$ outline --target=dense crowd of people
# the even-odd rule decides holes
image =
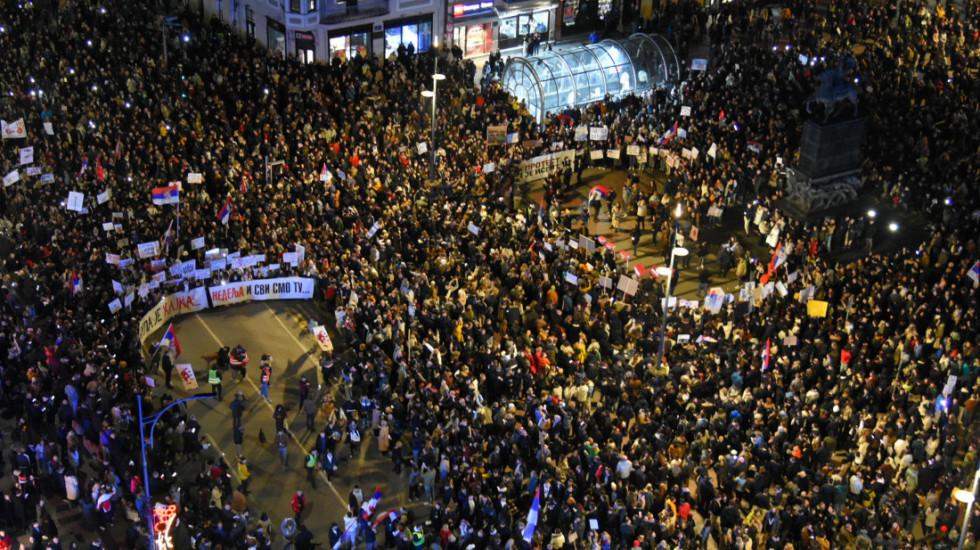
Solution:
[[[443,51],[311,66],[277,58],[215,21],[205,26],[185,17],[187,40],[162,59],[148,6],[139,3],[2,5],[0,37],[10,58],[0,69],[5,121],[24,117],[29,138],[4,140],[3,174],[18,168],[18,147],[34,146],[34,164],[55,181],[26,173],[0,193],[3,227],[2,408],[17,426],[6,435],[0,541],[30,532],[35,549],[51,546],[59,534],[42,500],[53,493],[81,503],[87,526],[106,528],[123,515],[131,522],[126,547],[146,544],[139,522],[145,482],[160,500],[176,495],[166,463],[202,452],[199,424],[182,409],[163,419],[147,481],[138,469],[137,399],[149,415],[174,398],[151,399],[136,322],[172,286],[162,285],[115,313],[107,306],[162,268],[136,256],[135,244],[159,239],[164,263],[205,257],[189,240],[205,235],[208,246],[278,257],[303,245],[306,259],[281,272],[315,277],[351,352],[324,362],[324,375],[345,381],[336,406],[310,420],[323,429],[321,460],[370,427],[390,436],[393,460],[404,460],[413,495],[432,503],[428,517],[386,522],[382,545],[400,548],[704,548],[710,538],[719,548],[938,548],[953,546],[962,522],[951,489],[966,486],[976,462],[977,284],[969,275],[977,259],[976,136],[978,6],[868,5],[834,0],[825,15],[804,0],[789,6],[792,19],[741,1],[723,4],[704,33],[701,12],[684,3],[659,14],[683,40],[706,33],[713,49],[709,70],[676,86],[550,114],[541,126],[495,84],[476,86],[473,66]],[[574,141],[576,126],[607,126],[606,150],[636,144],[663,148],[672,160],[662,194],[629,183],[614,207],[642,225],[636,241],[657,243],[669,255],[674,206],[681,203],[685,227],[717,225],[718,206],[746,219],[744,236],[783,243],[778,268],[761,258],[749,269],[745,243],[733,238],[718,254],[720,269],[745,281],[778,280],[787,291],[718,310],[672,309],[661,341],[663,283],[646,276],[633,297],[602,290],[599,280],[626,271],[613,254],[570,248],[588,220],[560,213],[562,194],[598,144]],[[922,244],[889,255],[875,254],[876,220],[858,217],[808,225],[781,214],[779,165],[793,162],[813,77],[856,45],[862,46],[854,72],[867,125],[864,189],[925,218]],[[250,522],[241,513],[244,488],[231,487],[225,463],[218,459],[180,497],[183,528],[195,547],[269,547],[269,518]],[[520,163],[557,145],[584,149],[575,163],[547,177],[543,202],[531,201],[518,178]],[[428,181],[428,155],[416,154],[430,124],[418,93],[430,83],[435,57],[447,80],[439,86],[437,181]],[[204,183],[182,185],[178,234],[169,232],[175,209],[150,205],[150,191],[201,172]],[[487,148],[485,127],[500,124],[522,137],[519,145]],[[85,212],[68,211],[63,201],[70,190],[86,194]],[[869,250],[860,260],[841,264],[832,254],[846,247]],[[826,317],[808,316],[806,296],[829,303]],[[524,529],[534,499],[541,503],[535,529]],[[266,185],[265,159],[285,161]],[[105,262],[107,253],[134,260],[127,268]],[[662,138],[678,122],[688,137]],[[251,274],[227,270],[213,275],[238,280]],[[967,541],[974,548],[980,521],[973,521]],[[641,160],[668,169],[659,153]],[[679,154],[692,146],[703,153],[697,160]]]

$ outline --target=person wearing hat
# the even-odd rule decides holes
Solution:
[[[261,392],[262,396],[267,402],[271,402],[268,392],[269,390],[269,385],[271,381],[271,368],[272,358],[269,354],[264,354],[261,359],[261,373],[260,377],[261,385]]]

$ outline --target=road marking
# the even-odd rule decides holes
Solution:
[[[284,428],[286,432],[295,443],[303,452],[301,459],[305,467],[305,460],[309,453],[306,448],[289,428],[286,424]],[[347,499],[343,498],[333,485],[327,478],[326,474],[321,468],[317,468],[319,474],[322,479],[326,481],[330,490],[342,504],[347,504]],[[195,313],[195,317],[220,347],[224,347],[221,341],[200,315],[199,313]],[[266,306],[285,331],[291,335],[294,340],[304,353],[308,351],[281,321],[276,313],[266,303]],[[261,396],[261,391],[251,379],[246,377],[246,381],[253,387],[257,395]],[[272,404],[264,399],[261,399],[269,409],[274,411]]]

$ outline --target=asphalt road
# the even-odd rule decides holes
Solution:
[[[316,390],[320,375],[317,360],[320,351],[306,326],[312,317],[325,324],[312,302],[282,301],[278,302],[257,302],[189,315],[180,319],[174,326],[183,352],[176,362],[193,364],[200,388],[186,392],[174,375],[175,390],[165,390],[162,375],[155,376],[157,386],[153,393],[155,401],[166,392],[179,399],[210,390],[205,363],[200,356],[213,353],[222,345],[233,347],[240,344],[248,351],[250,361],[245,381],[234,381],[230,371],[224,375],[223,400],[203,399],[187,403],[188,414],[195,415],[215,453],[224,453],[229,464],[235,466],[237,452],[233,440],[231,415],[229,405],[236,392],[244,392],[248,406],[242,418],[246,433],[243,449],[251,474],[249,486],[249,513],[256,519],[265,511],[277,528],[285,517],[292,516],[290,501],[295,491],[301,488],[308,499],[302,522],[316,535],[316,541],[326,543],[330,525],[335,522],[342,526],[350,492],[355,484],[360,486],[366,498],[370,498],[376,486],[380,485],[384,494],[377,513],[407,504],[407,469],[396,477],[389,458],[381,456],[373,432],[363,433],[358,455],[350,459],[347,443],[338,446],[341,462],[331,487],[319,469],[316,490],[307,481],[303,462],[326,420],[318,414],[315,433],[306,429],[305,415],[299,410],[299,380],[304,375]],[[276,404],[283,404],[289,412],[287,423],[294,437],[289,447],[287,468],[282,467],[276,450],[273,411]],[[273,356],[273,370],[269,393],[271,404],[261,398],[259,360],[264,353]],[[180,464],[180,478],[190,480],[206,464]],[[317,398],[338,388],[335,384],[310,394]],[[237,469],[232,466],[233,486],[238,486]],[[260,429],[266,434],[266,444],[259,443]],[[273,548],[282,548],[281,536]],[[152,338],[162,337],[162,331]]]

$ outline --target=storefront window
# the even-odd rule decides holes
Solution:
[[[370,32],[364,32],[330,37],[328,43],[331,56],[335,56],[344,61],[350,60],[359,54],[365,56],[370,55]]]
[[[518,16],[506,18],[501,20],[499,28],[499,36],[500,40],[512,39],[517,38],[520,36],[517,31],[518,27]]]
[[[267,19],[267,30],[268,48],[273,54],[285,58],[287,54],[286,47],[285,26],[277,21],[271,19]]]
[[[427,52],[431,48],[432,26],[431,20],[430,21],[416,22],[400,24],[385,29],[385,57],[396,54],[399,45],[403,44],[407,47],[411,44],[415,53]]]
[[[462,49],[465,57],[490,54],[492,50],[492,30],[490,22],[483,24],[476,24],[463,27],[458,26],[454,28],[454,43]]]

